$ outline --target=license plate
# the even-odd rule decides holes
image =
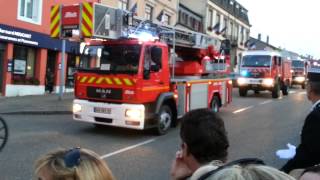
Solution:
[[[111,114],[111,109],[110,108],[98,107],[94,107],[94,112],[96,113]]]
[[[249,82],[253,84],[259,84],[260,83],[259,80],[250,80]]]

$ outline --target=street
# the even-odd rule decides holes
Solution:
[[[117,179],[124,180],[128,179],[133,180],[146,179],[161,180],[170,178],[169,173],[171,162],[180,145],[179,132],[179,128],[171,129],[169,133],[163,136],[155,136],[151,133],[111,127],[107,127],[102,129],[97,129],[91,124],[72,121],[72,116],[67,114],[54,114],[52,115],[3,115],[9,126],[10,132],[8,144],[0,154],[0,172],[1,180],[7,180],[32,179],[34,163],[37,158],[49,151],[59,148],[81,147],[90,149],[98,153],[106,160],[112,171]],[[285,149],[287,142],[296,145],[299,143],[299,136],[303,123],[305,117],[309,111],[311,104],[306,97],[305,91],[297,87],[289,90],[289,96],[282,96],[278,99],[272,99],[269,92],[263,92],[256,94],[249,92],[247,97],[239,97],[236,87],[233,93],[233,102],[226,107],[222,108],[220,114],[224,120],[230,142],[229,155],[229,160],[234,160],[238,158],[251,157],[257,157],[263,159],[267,164],[279,168],[287,161],[278,159],[274,152],[279,149]]]

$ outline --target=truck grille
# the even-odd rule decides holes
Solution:
[[[88,86],[87,89],[87,97],[89,98],[106,99],[118,100],[122,100],[122,89],[118,88],[108,88],[92,87]]]

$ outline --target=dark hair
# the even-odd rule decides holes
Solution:
[[[309,81],[308,83],[309,83],[311,91],[315,94],[318,95],[320,95],[320,82]]]
[[[183,142],[187,143],[188,149],[188,153],[191,153],[198,162],[202,164],[207,163],[213,160],[217,160],[226,161],[228,155],[227,150],[229,146],[229,143],[227,138],[227,134],[225,129],[223,120],[217,114],[212,111],[208,109],[196,109],[198,110],[193,110],[187,113],[182,117],[181,124],[180,136]]]

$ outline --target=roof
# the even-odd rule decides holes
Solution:
[[[275,51],[271,51],[255,50],[250,50],[252,51],[247,51],[243,52],[243,56],[250,55],[266,55],[275,56],[273,55],[281,56],[281,54],[279,52]]]

